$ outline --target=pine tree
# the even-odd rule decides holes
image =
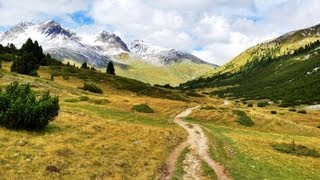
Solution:
[[[89,69],[89,68],[86,62],[85,62],[81,65],[81,69]]]
[[[95,71],[97,70],[92,66],[90,69],[90,70]]]
[[[11,71],[14,72],[16,72],[20,74],[31,75],[35,75],[36,77],[36,71],[39,67],[39,65],[36,58],[34,57],[33,53],[27,52],[26,51],[22,53],[21,57],[13,61],[13,63],[11,67]]]
[[[108,74],[115,75],[115,71],[114,66],[111,60],[108,64],[106,72]]]

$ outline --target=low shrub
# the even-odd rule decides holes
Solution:
[[[320,129],[320,125],[319,125],[316,127]]]
[[[84,83],[83,89],[87,91],[89,91],[94,93],[98,93],[102,94],[103,92],[101,88],[96,85],[92,83],[88,84],[90,83]]]
[[[213,106],[203,106],[205,107],[201,107],[201,109],[206,110],[212,110],[217,109]]]
[[[305,110],[298,110],[297,113],[303,114],[307,114],[307,111]]]
[[[170,89],[176,89],[173,87],[169,84],[161,85],[157,84],[153,85],[156,87],[160,87]]]
[[[18,81],[6,86],[6,90],[0,94],[0,125],[10,129],[33,130],[39,130],[44,128],[51,121],[53,121],[58,114],[60,108],[59,105],[59,100],[57,96],[50,96],[48,92],[44,93],[40,98],[36,98],[35,94],[32,90],[30,84],[25,84],[19,85]]]
[[[254,123],[250,117],[243,111],[237,110],[235,110],[234,113],[238,115],[238,116],[237,120],[236,120],[238,124],[245,126],[248,126],[249,127],[254,125]]]
[[[253,107],[253,104],[252,103],[248,103],[247,107]]]
[[[80,96],[79,99],[81,101],[88,101],[89,99],[89,97],[87,96]]]
[[[70,76],[68,75],[62,75],[64,81],[65,80],[69,80],[70,78]]]
[[[102,104],[111,103],[106,99],[94,99],[96,100],[91,100],[88,102],[93,103],[99,105],[104,105]]]
[[[132,108],[132,110],[139,112],[148,113],[154,113],[154,110],[146,104],[140,104],[138,105],[134,105]]]
[[[277,114],[277,111],[272,110],[271,113],[272,114]]]
[[[73,98],[68,98],[70,99],[66,99],[63,101],[70,103],[75,103],[81,101],[79,99]]]
[[[276,144],[272,144],[272,148],[280,152],[293,155],[300,156],[308,156],[318,158],[320,158],[320,153],[315,150],[302,145],[296,145],[293,140],[293,142],[291,144],[281,143]]]
[[[259,107],[265,107],[270,104],[267,102],[258,102],[257,105]]]
[[[196,92],[195,92],[189,91],[191,92],[187,92],[186,95],[192,97],[205,97],[205,96]]]
[[[293,108],[290,108],[289,111],[292,112],[296,112],[297,110]]]

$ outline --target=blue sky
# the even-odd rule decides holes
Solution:
[[[52,19],[56,20],[66,28],[71,29],[82,36],[87,37],[96,36],[101,30],[106,30],[117,34],[128,44],[133,40],[140,39],[156,45],[188,51],[207,61],[222,65],[247,48],[259,42],[273,38],[289,31],[314,25],[320,23],[320,12],[318,8],[320,4],[319,0],[220,0],[115,0],[70,0],[48,1],[38,0],[10,1],[0,0],[0,31],[4,31],[16,24],[22,21],[42,22]]]
[[[80,10],[75,12],[70,15],[73,21],[80,26],[87,25],[93,25],[94,23],[94,22],[93,18],[89,16],[87,11]]]

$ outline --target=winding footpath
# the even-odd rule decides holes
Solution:
[[[214,171],[219,180],[229,180],[231,179],[226,172],[223,166],[216,162],[210,157],[209,152],[208,140],[200,125],[188,123],[182,120],[193,112],[192,111],[200,107],[201,106],[196,106],[198,107],[189,108],[179,114],[175,117],[174,122],[183,128],[188,132],[188,139],[184,142],[179,145],[170,156],[166,164],[165,170],[160,177],[161,180],[171,179],[174,172],[175,166],[176,161],[184,148],[189,147],[190,151],[186,156],[186,158],[183,163],[184,165],[183,169],[187,172],[183,177],[183,179],[201,179],[201,160],[205,161]]]

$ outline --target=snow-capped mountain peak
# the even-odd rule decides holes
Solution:
[[[12,27],[11,28],[10,30],[3,33],[0,38],[0,42],[4,40],[5,39],[12,40],[17,38],[17,35],[25,32],[27,28],[33,25],[35,25],[31,22],[20,22],[20,23]]]
[[[63,28],[60,24],[56,22],[51,20],[51,21],[44,22],[36,24],[30,23],[20,23],[9,30],[2,35],[0,39],[0,44],[6,44],[11,43],[15,44],[18,49],[23,45],[29,37],[33,40],[37,40],[39,44],[43,47],[44,52],[50,54],[54,57],[61,60],[66,59],[71,59],[76,60],[81,62],[85,61],[89,63],[88,64],[96,66],[104,66],[111,60],[106,56],[104,56],[99,53],[95,47],[81,43],[79,39],[76,34],[70,31]]]
[[[184,61],[196,63],[201,63],[208,64],[197,57],[189,53],[172,49],[165,48],[147,43],[141,40],[136,40],[130,43],[130,51],[129,49],[124,41],[118,36],[116,34],[105,31],[100,32],[98,35],[83,35],[81,39],[77,34],[63,27],[56,21],[51,20],[49,21],[36,24],[28,22],[24,22],[20,23],[1,35],[0,39],[0,43],[3,44],[13,43],[19,49],[24,44],[29,37],[33,40],[37,40],[39,44],[43,47],[44,52],[50,54],[57,59],[63,60],[66,59],[72,59],[81,62],[85,61],[89,64],[95,66],[106,66],[112,57],[114,61],[121,63],[121,59],[117,59],[119,55],[125,53],[137,57],[147,63],[159,66],[163,66],[178,62]]]
[[[159,52],[170,50],[159,46],[151,45],[151,44],[146,42],[142,40],[134,40],[134,41],[130,43],[130,51],[138,55],[143,55],[154,54],[161,53]]]
[[[129,52],[129,50],[125,42],[122,41],[121,38],[113,33],[110,33],[106,31],[103,31],[97,35],[93,43],[95,45],[101,50],[102,54],[107,55],[116,55]]]
[[[62,35],[67,37],[68,38],[72,37],[73,33],[70,31],[63,28],[62,27],[60,24],[52,20],[51,20],[44,23],[40,23],[38,26],[39,29],[42,33],[47,35],[48,36],[53,36]]]
[[[147,62],[148,62],[155,65],[166,65],[185,60],[188,60],[197,63],[201,63],[208,64],[210,63],[205,62],[197,57],[189,53],[172,49],[165,48],[148,43],[141,40],[136,40],[130,43],[130,52],[134,54],[134,55],[143,59]]]

